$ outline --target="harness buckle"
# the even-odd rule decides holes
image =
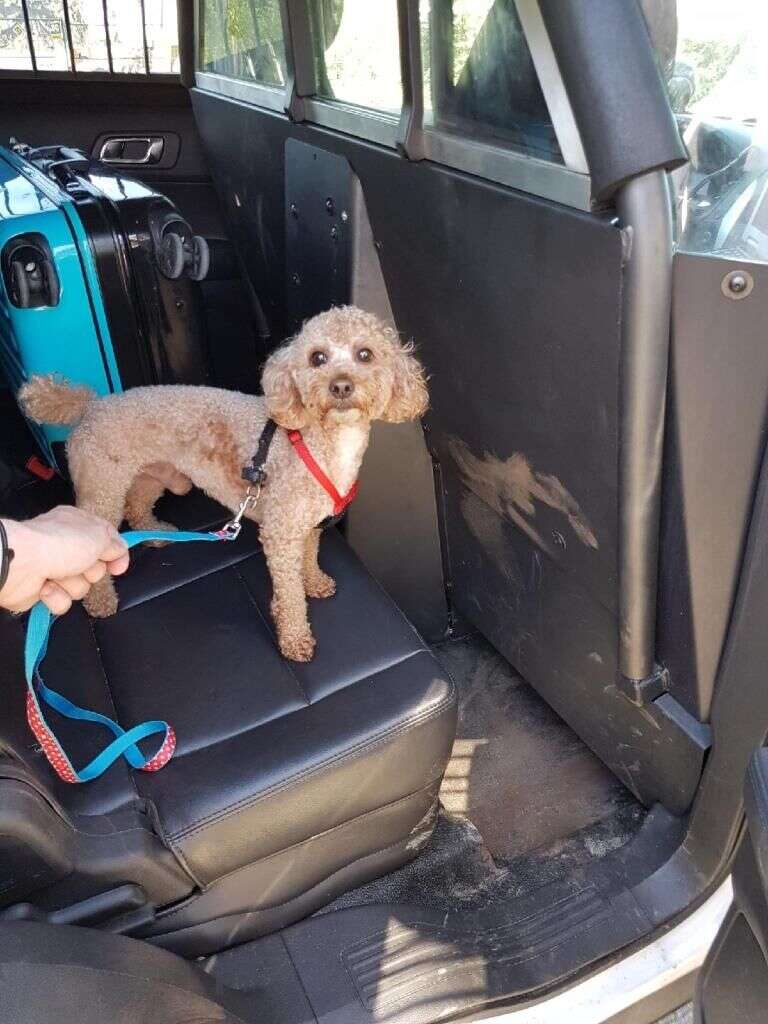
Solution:
[[[220,532],[224,536],[229,540],[236,540],[240,533],[242,528],[242,520],[245,515],[257,502],[260,495],[261,487],[259,484],[255,489],[249,485],[246,491],[245,496],[238,506],[238,510],[234,517],[224,525]]]

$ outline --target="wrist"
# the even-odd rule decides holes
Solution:
[[[21,593],[35,586],[39,573],[35,571],[34,558],[36,544],[33,532],[25,524],[12,520],[2,519],[7,541],[7,546],[13,553],[13,557],[6,563],[7,569],[5,581],[0,591],[0,607],[15,608],[20,598]]]

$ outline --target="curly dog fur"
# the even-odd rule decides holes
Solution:
[[[298,335],[269,357],[262,375],[263,398],[207,387],[173,385],[136,388],[100,399],[88,388],[72,387],[52,377],[33,377],[22,389],[19,397],[30,417],[43,423],[77,424],[67,443],[68,461],[79,505],[118,526],[125,518],[133,529],[176,529],[155,519],[153,506],[166,488],[182,494],[195,485],[234,512],[243,498],[242,467],[251,460],[266,420],[271,416],[281,428],[301,430],[310,451],[340,493],[346,493],[357,477],[373,420],[400,422],[419,417],[427,410],[428,398],[423,370],[409,346],[374,316],[354,307],[339,307],[310,319]],[[307,598],[332,597],[336,583],[318,567],[319,523],[332,512],[332,501],[296,454],[284,432],[276,432],[267,461],[268,482],[247,517],[259,523],[260,535],[273,585],[272,610],[281,651],[289,660],[310,661],[316,644],[307,619]],[[104,617],[117,611],[117,595],[108,576],[93,587],[84,602],[91,615]],[[161,468],[163,482],[143,471]]]

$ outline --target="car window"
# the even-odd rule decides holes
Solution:
[[[284,41],[279,0],[205,0],[201,4],[199,57],[198,66],[201,71],[219,74],[236,79],[277,87],[284,87],[286,72]]]
[[[402,104],[402,89],[400,69],[397,4],[395,0],[312,0],[310,4],[317,94],[321,98],[340,101],[391,114],[399,114]]]
[[[146,75],[179,73],[177,10],[173,0],[68,0],[5,0],[0,1],[0,70],[40,72],[103,73]]]
[[[690,165],[673,176],[677,197],[678,245],[687,251],[718,254],[738,258],[768,261],[768,33],[768,4],[763,0],[743,0],[737,5],[722,4],[721,0],[677,0],[677,44],[674,58],[665,70],[671,101],[690,155]]]
[[[562,156],[516,8],[514,0],[421,0],[420,11],[424,84],[425,126],[441,131],[471,136],[517,148],[543,159],[562,162]]]

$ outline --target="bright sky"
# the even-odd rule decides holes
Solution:
[[[678,14],[680,34],[683,38],[717,39],[734,41],[746,32],[762,34],[764,39],[768,42],[768,3],[764,0],[739,0],[735,3],[724,0],[678,0]]]

